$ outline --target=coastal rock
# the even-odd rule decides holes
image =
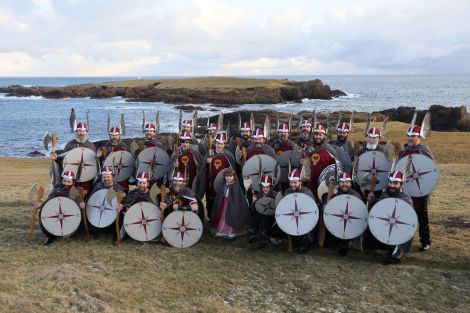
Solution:
[[[42,157],[46,156],[45,154],[39,151],[33,151],[27,154],[29,155],[27,156],[32,157]]]
[[[25,97],[30,96],[41,96],[48,99],[89,97],[95,99],[122,97],[127,101],[152,102],[162,102],[174,104],[185,104],[189,103],[198,104],[210,103],[222,107],[231,107],[246,104],[270,104],[290,102],[300,102],[303,98],[329,100],[335,97],[347,95],[339,90],[332,90],[328,85],[324,85],[320,79],[308,81],[274,81],[272,86],[267,82],[265,87],[255,80],[254,87],[240,87],[234,86],[216,88],[212,87],[196,88],[159,88],[160,82],[148,83],[144,81],[135,86],[130,81],[129,86],[116,86],[111,83],[107,84],[96,84],[74,85],[62,87],[37,86],[27,87],[15,85],[0,88],[0,93],[5,93],[9,96]],[[214,77],[213,82],[218,80]]]
[[[465,106],[457,107],[446,107],[439,105],[432,105],[429,109],[431,116],[431,126],[433,131],[470,131],[470,113],[468,113]],[[384,115],[389,115],[391,120],[409,123],[411,122],[415,109],[414,107],[398,107],[400,108],[386,110],[377,112]],[[417,110],[417,123],[420,124],[427,110]]]

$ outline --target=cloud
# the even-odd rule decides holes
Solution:
[[[0,75],[187,75],[308,74],[323,74],[470,73],[470,64],[464,60],[470,48],[470,26],[466,14],[470,8],[470,2],[462,0],[449,0],[444,4],[440,1],[383,1],[361,0],[356,1],[336,0],[322,2],[301,0],[294,2],[231,0],[222,1],[210,0],[155,1],[143,0],[132,3],[124,0],[82,1],[78,0],[58,1],[35,0],[27,1],[6,0],[0,6]]]

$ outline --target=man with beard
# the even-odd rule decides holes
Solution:
[[[300,136],[297,140],[296,144],[302,148],[304,149],[313,145],[312,129],[312,125],[310,121],[308,120],[303,120],[300,125],[300,127],[301,131]]]
[[[69,197],[70,189],[74,185],[75,177],[75,173],[67,171],[63,173],[61,184],[55,185],[49,194],[47,199],[43,204],[35,203],[35,210],[43,207],[44,203],[53,198],[60,197]],[[46,239],[44,243],[46,246],[50,244],[55,240],[56,236],[50,233],[45,229],[40,222],[40,227],[43,232],[46,236]],[[78,203],[77,199],[72,199],[75,201]],[[41,216],[41,211],[38,215]]]
[[[62,166],[62,157],[65,156],[65,153],[73,149],[81,147],[87,148],[91,150],[96,154],[96,148],[94,144],[88,140],[88,128],[87,124],[83,122],[79,122],[76,126],[75,130],[75,134],[76,138],[68,142],[65,147],[63,153],[60,158],[56,153],[51,153],[51,159],[59,163],[59,171],[62,171],[63,167]],[[79,182],[75,181],[75,186],[81,187],[89,193],[93,185],[94,178],[90,180],[85,182]]]
[[[232,153],[227,149],[224,148],[227,140],[227,132],[219,132],[215,138],[215,149],[210,149],[202,159],[206,161],[201,163],[201,167],[199,171],[198,182],[198,187],[197,194],[201,200],[205,194],[206,200],[206,206],[209,221],[211,218],[211,213],[212,206],[217,194],[214,188],[214,183],[215,179],[220,172],[227,168],[235,168],[235,159]]]
[[[189,134],[193,134],[193,120],[183,120],[181,126],[181,132],[188,132]],[[191,138],[190,143],[193,144],[197,145],[198,143],[196,139],[195,138]]]
[[[273,148],[276,154],[279,154],[286,151],[289,151],[297,149],[298,147],[294,142],[289,139],[290,132],[289,125],[284,123],[279,125],[278,133],[279,137],[277,139],[273,140],[271,145]]]
[[[247,152],[247,156],[246,160],[247,160],[256,155],[263,154],[269,155],[275,159],[277,159],[276,153],[275,153],[274,149],[266,144],[266,138],[263,130],[259,128],[257,128],[254,133],[253,136],[253,143],[248,147]]]
[[[299,169],[294,169],[289,175],[290,188],[284,192],[284,196],[293,193],[301,193],[305,194],[309,196],[313,199],[315,199],[312,191],[308,188],[302,185],[301,177],[301,173]],[[300,253],[305,253],[309,251],[311,246],[311,233],[301,236],[292,236],[293,240],[294,247],[297,253],[302,254]]]
[[[101,179],[96,183],[91,192],[89,198],[96,192],[100,190],[105,189],[113,188],[113,190],[117,192],[122,190],[121,186],[115,181],[112,168],[110,167],[103,167],[101,170]],[[94,227],[93,225],[89,224],[90,231],[96,239],[97,235],[98,228]],[[86,209],[86,202],[80,202],[79,205],[80,209],[82,210]],[[122,204],[118,204],[116,208],[119,212],[122,208]],[[112,229],[114,230],[113,226],[109,226],[108,229]]]
[[[397,198],[402,200],[413,206],[413,202],[411,197],[407,193],[403,191],[403,174],[399,171],[394,171],[390,173],[387,187],[385,192],[377,200],[373,194],[368,194],[368,200],[371,204],[387,198]],[[405,247],[408,246],[411,241],[404,244],[393,246],[389,246],[388,256],[384,262],[385,265],[396,264],[400,263],[403,252]]]
[[[103,160],[103,164],[107,156],[114,152],[123,151],[130,151],[129,147],[125,143],[120,140],[122,135],[120,127],[114,126],[109,129],[109,140],[101,150],[101,159]],[[129,179],[121,181],[117,183],[127,192],[129,189]]]
[[[164,211],[164,216],[167,217],[171,212],[179,210],[189,210],[197,214],[198,214],[198,203],[195,195],[192,190],[185,186],[184,187],[185,181],[184,173],[180,171],[175,171],[169,192],[166,196],[165,202],[160,202],[160,209]]]
[[[215,237],[221,237],[225,239],[233,239],[245,232],[245,228],[250,223],[251,214],[249,206],[241,186],[238,182],[235,170],[229,168],[224,170],[224,185],[222,190],[218,192],[212,208],[211,234]]]
[[[118,191],[122,190],[121,186],[116,182],[114,177],[113,170],[111,167],[103,167],[101,170],[101,178],[94,186],[90,194],[90,196],[94,193],[100,190],[105,189],[113,188],[113,190],[117,192]]]
[[[354,196],[360,199],[362,199],[360,194],[352,188],[352,178],[350,173],[349,172],[345,172],[343,173],[342,173],[338,180],[339,184],[337,191],[337,193],[333,195],[333,198],[340,195],[344,195],[345,194]],[[339,244],[338,256],[346,256],[349,251],[349,240],[339,239],[338,238]]]
[[[379,151],[384,153],[386,152],[385,148],[381,145],[379,144],[381,135],[380,129],[378,128],[370,128],[367,133],[366,141],[362,146],[360,150],[359,155],[369,151]]]
[[[163,146],[161,143],[157,138],[157,128],[155,124],[153,123],[146,123],[144,127],[144,137],[145,135],[143,146],[144,150],[146,148],[155,147],[162,148],[163,150]]]
[[[318,179],[323,170],[328,166],[335,163],[338,158],[337,152],[330,144],[326,143],[327,128],[319,123],[317,127],[314,131],[314,141],[312,146],[305,149],[307,158],[303,165],[302,171],[304,176],[307,181],[306,185],[312,192],[319,207],[321,207],[321,199],[318,199],[317,193],[318,185],[319,187]]]
[[[139,172],[136,177],[137,181],[137,188],[130,191],[126,196],[122,204],[122,210],[119,212],[121,213],[119,217],[120,218],[121,232],[121,239],[123,239],[125,234],[125,230],[122,221],[123,221],[125,212],[133,205],[140,202],[158,202],[158,199],[151,199],[150,191],[149,186],[149,174],[146,172]]]
[[[300,148],[294,142],[289,139],[290,130],[288,124],[283,123],[279,125],[278,133],[279,137],[272,141],[271,145],[275,151],[276,155],[280,155],[281,153],[289,151],[297,150]],[[284,178],[288,176],[289,166],[281,166],[281,174]],[[291,167],[294,168],[300,168],[300,160],[295,158],[292,160]],[[289,186],[288,182],[281,182],[281,189],[282,191],[286,190]]]
[[[180,142],[178,149],[178,151],[174,151],[172,156],[172,160],[178,163],[177,168],[182,171],[188,175],[187,180],[187,187],[195,191],[197,190],[197,180],[198,170],[201,165],[202,158],[198,150],[197,146],[191,144],[192,140],[191,137],[191,133],[184,131],[180,134],[178,139]],[[178,159],[175,160],[177,155]]]
[[[121,141],[121,137],[122,135],[120,127],[118,127],[114,126],[110,128],[109,133],[109,140],[106,144],[105,146],[106,150],[106,154],[102,156],[103,160],[110,154],[113,152],[122,151],[130,151],[129,147],[125,143]]]
[[[274,210],[275,208],[275,201],[279,192],[273,190],[273,180],[271,176],[263,175],[260,183],[261,187],[261,191],[255,196],[253,198],[252,210],[254,219],[249,228],[248,235],[248,241],[250,244],[258,241],[258,248],[261,249],[267,247],[270,241],[276,245],[282,242],[272,236],[272,229],[275,222],[275,216],[262,214],[257,209],[256,211],[257,202],[265,198],[271,199],[269,204],[273,206],[265,209]]]
[[[419,227],[419,234],[421,245],[420,251],[425,251],[429,250],[431,242],[430,233],[428,213],[430,194],[422,197],[412,197],[413,205],[418,217]],[[407,132],[407,144],[405,144],[404,149],[400,152],[399,159],[406,157],[413,154],[422,154],[434,160],[434,156],[430,149],[426,145],[422,144],[422,140],[421,127],[417,125],[412,125]]]
[[[385,153],[386,153],[386,148],[381,145],[380,144],[381,133],[379,128],[369,128],[369,129],[367,133],[366,141],[362,146],[359,152],[359,156],[366,152],[373,151],[379,151]],[[382,190],[375,190],[374,193],[375,198],[379,198],[382,194]],[[366,199],[370,191],[366,190],[363,190],[364,196],[364,200]],[[367,237],[370,237],[371,235],[367,229],[366,233],[369,234]]]
[[[329,142],[333,145],[336,146],[341,147],[350,158],[352,162],[354,158],[354,142],[348,139],[348,138],[350,131],[350,125],[347,123],[342,122],[338,125],[336,129],[337,133],[337,139],[333,141]]]
[[[214,149],[215,144],[213,143],[215,142],[210,143],[212,137],[213,140],[216,134],[217,130],[217,125],[213,123],[211,123],[207,126],[206,130],[206,134],[199,144],[199,151],[201,155],[205,155],[210,149]],[[210,147],[208,146],[211,145]]]
[[[236,159],[237,163],[242,164],[246,161],[246,152],[247,148],[252,144],[251,136],[252,138],[252,131],[251,126],[249,122],[244,122],[241,124],[240,133],[240,138],[232,137],[229,144],[229,149],[235,156],[236,154],[236,150],[239,149],[241,153],[242,158],[240,159]]]

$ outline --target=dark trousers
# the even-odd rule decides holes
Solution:
[[[413,196],[413,206],[417,214],[419,226],[419,231],[418,229],[421,244],[425,245],[427,244],[431,244],[430,232],[429,223],[428,213],[428,209],[425,205],[427,201],[426,197],[422,197],[414,198]]]
[[[259,232],[259,236],[260,240],[269,240],[269,236],[273,235],[272,234],[272,227],[275,221],[275,217],[271,215],[264,215],[257,213],[259,212],[254,212],[252,216],[252,222],[249,227],[249,233],[253,235],[258,234]]]

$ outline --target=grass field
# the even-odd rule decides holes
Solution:
[[[359,252],[354,250],[347,257],[338,258],[334,249],[313,250],[304,255],[288,254],[286,244],[261,250],[249,246],[244,237],[227,244],[206,234],[196,246],[185,250],[174,249],[158,243],[143,244],[128,240],[118,247],[111,244],[111,234],[102,234],[98,240],[87,242],[80,236],[58,241],[46,248],[42,244],[44,237],[37,227],[31,245],[26,240],[31,210],[26,198],[30,185],[35,182],[47,183],[48,160],[2,158],[0,164],[0,208],[2,215],[0,222],[0,312],[470,312],[470,195],[468,185],[470,174],[469,157],[470,133],[434,133],[427,142],[436,153],[441,173],[440,183],[433,195],[430,215],[433,244],[428,252],[418,253],[418,240],[415,240],[412,250],[398,266],[387,267],[380,265],[385,253],[381,251]],[[404,124],[392,123],[389,138],[403,142]],[[359,133],[352,136],[363,139]]]
[[[217,89],[221,90],[226,89],[266,88],[276,88],[285,86],[288,81],[284,80],[264,79],[236,78],[232,77],[200,77],[196,78],[167,79],[159,80],[136,80],[120,81],[96,84],[101,86],[118,87],[134,87],[145,86],[158,83],[158,85],[154,88],[178,89],[176,88],[193,89]]]

